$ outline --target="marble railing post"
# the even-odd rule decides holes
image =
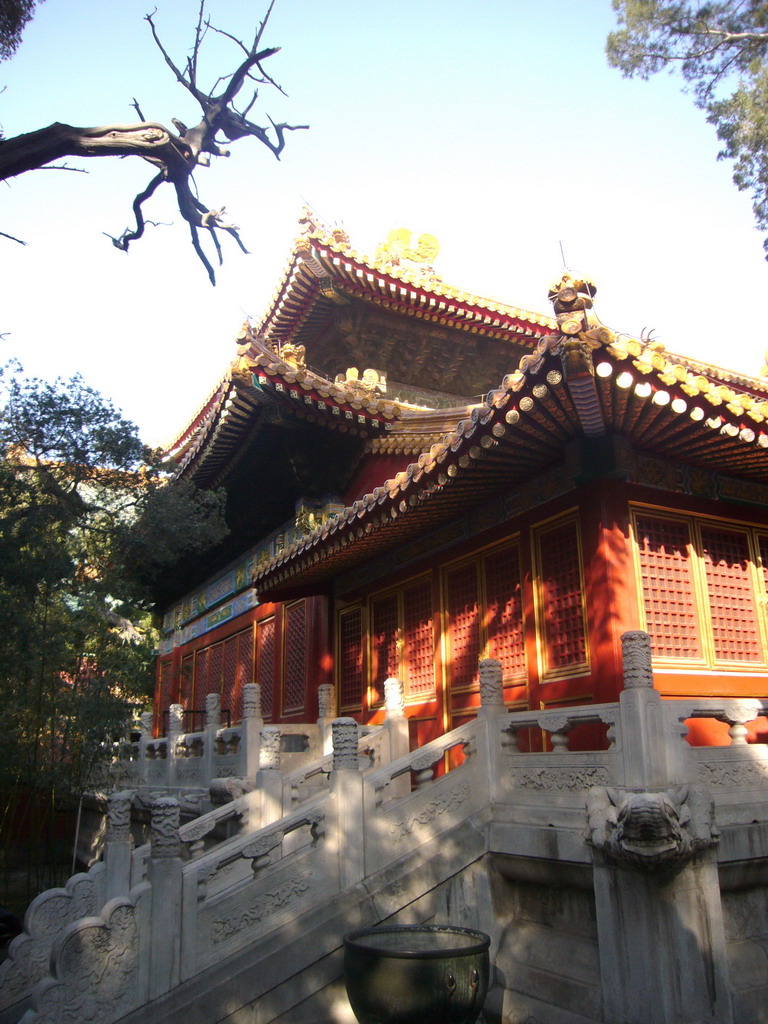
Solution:
[[[506,713],[503,690],[503,670],[501,662],[497,659],[487,658],[479,660],[480,707],[478,711],[478,717],[490,717],[497,714]]]
[[[318,724],[320,736],[320,747],[324,755],[332,752],[332,722],[336,713],[336,700],[335,687],[331,684],[320,684],[318,688]]]
[[[333,766],[329,781],[334,810],[333,814],[334,820],[331,834],[334,838],[338,852],[341,890],[359,883],[365,875],[365,826],[363,810],[363,777],[359,767],[357,722],[351,718],[338,718],[332,722],[333,754]]]
[[[255,683],[248,683],[243,686],[243,710],[241,744],[240,748],[241,752],[243,775],[249,779],[254,779],[259,769],[260,739],[260,732],[263,726],[260,685]]]
[[[173,797],[161,797],[153,804],[151,814],[151,850],[148,868],[148,879],[152,888],[150,931],[149,997],[154,1000],[179,984],[182,923],[182,895],[183,877],[182,873],[179,802]]]
[[[495,799],[501,785],[501,773],[499,762],[505,739],[508,748],[516,743],[516,738],[493,728],[492,724],[503,716],[507,718],[507,710],[504,702],[503,679],[503,667],[500,659],[486,658],[479,661],[480,706],[477,713],[479,730],[478,737],[483,736],[483,748],[487,766],[486,770],[490,792]],[[481,722],[486,726],[483,730]]]
[[[131,888],[131,872],[133,843],[131,831],[131,823],[132,791],[125,790],[110,793],[108,797],[105,847],[104,852],[105,878],[104,903],[117,896],[125,896]]]
[[[260,828],[279,819],[283,814],[283,774],[280,769],[281,751],[281,732],[277,726],[266,726],[261,729],[260,738],[260,754],[259,769],[256,775],[256,788],[261,793]]]
[[[630,631],[621,636],[624,677],[624,688],[620,695],[621,748],[623,753],[624,785],[631,787],[658,787],[669,783],[670,756],[674,753],[669,749],[671,737],[665,728],[665,717],[660,694],[655,690],[651,662],[651,642],[648,634],[641,631]]]
[[[712,795],[701,786],[679,785],[680,758],[673,749],[673,743],[685,745],[678,729],[672,729],[653,684],[650,639],[646,633],[632,632],[622,635],[625,687],[620,697],[620,746],[623,756],[623,786],[591,788],[588,797],[589,836],[593,849],[593,877],[603,999],[603,1020],[632,1024],[691,1024],[705,1020],[711,1024],[732,1024],[723,920],[715,847],[717,834]]]
[[[221,724],[221,698],[219,694],[208,693],[205,700],[205,717],[203,759],[204,760],[203,773],[204,784],[207,785],[216,775],[215,768],[216,736]]]
[[[172,704],[169,709],[169,720],[167,742],[167,784],[171,786],[177,786],[176,773],[176,768],[178,760],[176,749],[178,740],[183,731],[183,707],[178,704]]]
[[[387,733],[388,749],[385,753],[389,764],[410,752],[409,724],[405,714],[404,686],[401,680],[391,677],[384,681],[385,705],[385,726]],[[393,799],[406,796],[410,790],[410,780],[407,773],[391,781],[390,794]]]
[[[142,785],[145,783],[145,775],[147,760],[146,752],[147,744],[152,741],[154,715],[151,711],[141,713],[140,719],[141,727],[139,742],[139,779]]]

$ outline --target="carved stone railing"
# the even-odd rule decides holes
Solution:
[[[333,766],[333,753],[325,754],[290,770],[297,754],[282,752],[283,736],[290,735],[306,735],[307,725],[265,726],[260,733],[258,770],[252,779],[219,779],[211,788],[211,795],[226,802],[180,827],[183,860],[195,859],[237,834],[252,831],[328,791],[330,773]],[[408,748],[408,726],[396,696],[402,693],[402,682],[388,679],[390,700],[385,721],[381,726],[358,726],[358,752],[361,771],[365,774],[396,758]],[[151,846],[147,843],[134,850],[130,884],[134,885],[146,878]],[[318,729],[326,728],[322,718]],[[326,729],[330,735],[330,719]]]
[[[215,779],[242,778],[253,777],[258,769],[259,749],[259,732],[264,723],[261,715],[260,686],[248,683],[244,688],[244,716],[241,723],[231,727],[221,727],[221,697],[210,693],[206,699],[206,724],[204,730],[188,733],[181,732],[182,710],[180,705],[172,705],[167,737],[151,737],[151,720],[142,720],[142,737],[110,768],[109,777],[119,787],[177,790],[206,790]],[[323,752],[328,720],[322,716],[316,723],[284,724],[278,726],[287,746],[286,762],[295,766],[313,759]],[[325,693],[326,709],[333,696]]]
[[[604,927],[618,929],[638,893],[617,871],[641,870],[646,878],[673,865],[681,873],[695,855],[714,876],[718,831],[702,770],[721,771],[721,782],[710,782],[719,809],[736,825],[739,800],[746,820],[768,827],[765,788],[756,786],[768,761],[765,745],[745,744],[741,726],[768,709],[768,702],[663,701],[652,686],[648,638],[643,634],[625,635],[626,687],[617,703],[509,713],[498,698],[498,687],[487,685],[479,717],[418,749],[364,770],[366,744],[383,758],[392,735],[402,738],[402,722],[388,740],[386,729],[363,737],[353,719],[323,719],[323,729],[333,737],[333,754],[312,770],[329,783],[313,793],[311,771],[282,772],[279,729],[265,726],[260,739],[261,760],[254,776],[255,790],[181,828],[170,816],[172,801],[153,815],[154,844],[133,855],[132,890],[107,904],[99,917],[81,920],[67,930],[54,949],[52,976],[36,990],[36,1010],[24,1024],[51,1024],[82,1019],[86,1003],[102,1007],[95,1020],[107,1024],[127,1015],[133,1024],[140,1006],[240,954],[259,962],[254,950],[273,948],[277,928],[290,925],[292,935],[303,935],[303,920],[325,918],[324,906],[338,896],[372,905],[376,884],[387,884],[387,915],[400,909],[397,880],[405,864],[430,865],[429,886],[449,878],[445,853],[473,835],[473,858],[486,853],[578,864],[595,871],[595,884],[620,902],[621,914],[602,896],[598,908]],[[730,746],[693,749],[685,742],[685,720],[705,716],[730,723]],[[596,750],[570,750],[576,728],[595,724]],[[91,970],[94,950],[108,951],[121,968],[117,975]],[[629,1019],[616,982],[606,975],[605,990],[620,1009],[611,1019]],[[292,974],[314,963],[315,952],[309,947],[291,968]],[[645,846],[632,840],[636,831],[652,833]],[[120,872],[106,861],[114,893]],[[307,799],[295,807],[292,793],[303,788]],[[659,927],[676,927],[659,909]]]
[[[468,723],[406,755],[372,772],[363,779],[363,816],[365,823],[364,874],[368,875],[381,870],[404,855],[409,849],[434,839],[489,803],[490,788],[488,736],[486,723],[479,719]],[[450,771],[437,774],[451,757],[460,762]]]

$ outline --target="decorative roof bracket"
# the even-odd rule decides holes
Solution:
[[[590,437],[601,436],[607,431],[597,390],[592,352],[604,343],[600,333],[605,330],[594,313],[592,300],[597,289],[593,282],[586,278],[564,273],[561,279],[549,288],[549,297],[553,304],[561,336],[557,350],[560,354],[565,380],[585,434]]]

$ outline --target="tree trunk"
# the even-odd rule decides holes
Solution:
[[[192,155],[190,147],[181,139],[159,124],[146,122],[134,125],[113,125],[83,128],[57,123],[36,131],[0,141],[0,180],[4,180],[25,172],[43,167],[51,162],[69,156],[87,157],[136,155],[161,164],[172,172],[177,166],[180,171]]]

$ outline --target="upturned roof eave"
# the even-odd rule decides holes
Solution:
[[[315,584],[417,534],[428,523],[441,521],[457,512],[462,500],[450,501],[445,497],[460,488],[462,478],[482,479],[483,465],[498,446],[525,444],[519,425],[521,418],[533,414],[547,387],[560,373],[559,338],[544,339],[533,356],[525,357],[515,372],[447,436],[424,451],[406,469],[347,507],[335,521],[324,524],[257,574],[254,581],[259,592],[278,597],[285,589]],[[756,401],[750,391],[765,392],[760,380],[750,379],[750,390],[737,391],[727,384],[713,384],[704,374],[692,372],[684,363],[634,339],[611,335],[609,341],[592,354],[597,373],[562,378],[555,386],[565,385],[573,437],[620,431],[611,410],[622,416],[631,441],[640,421],[643,403],[650,402],[655,415],[638,442],[653,447],[653,430],[662,436],[667,420],[683,440],[677,448],[657,444],[657,452],[762,483],[768,483],[768,398]],[[542,454],[537,468],[528,465],[528,471],[540,472],[553,457]],[[445,516],[435,507],[446,504]],[[475,485],[466,492],[478,494]],[[435,512],[424,512],[430,504]]]

